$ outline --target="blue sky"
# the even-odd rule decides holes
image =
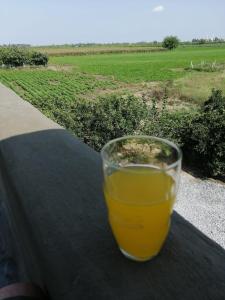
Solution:
[[[192,38],[217,36],[225,38],[225,0],[145,0],[32,0],[0,0],[0,44],[7,43],[27,43],[36,45],[87,42],[131,42],[161,40],[167,35],[171,34],[176,35],[182,40],[191,40]]]

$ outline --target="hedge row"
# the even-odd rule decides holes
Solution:
[[[0,50],[0,66],[13,67],[20,67],[26,65],[34,65],[38,66],[43,65],[47,65],[48,61],[48,56],[45,54],[38,52],[34,51],[30,51],[26,49],[15,47],[1,47]]]
[[[165,109],[161,110],[157,109],[155,105],[149,107],[144,100],[131,96],[122,97],[114,95],[101,98],[97,101],[78,101],[70,103],[57,100],[51,103],[51,107],[47,106],[43,103],[41,109],[60,124],[73,132],[87,144],[99,151],[105,143],[114,138],[126,135],[137,134],[142,134],[153,135],[169,139],[180,145],[184,154],[184,161],[187,165],[199,170],[206,176],[224,177],[225,173],[225,98],[220,91],[214,89],[210,97],[198,111],[192,112],[169,112]]]

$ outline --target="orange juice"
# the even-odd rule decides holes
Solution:
[[[146,260],[157,255],[168,233],[170,224],[170,217],[174,201],[174,181],[171,176],[160,170],[147,167],[127,167],[114,172],[110,175],[106,176],[104,190],[106,200],[108,208],[109,220],[112,230],[121,250],[131,257],[141,260]]]

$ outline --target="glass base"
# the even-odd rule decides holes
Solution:
[[[154,255],[146,258],[136,257],[128,253],[124,250],[121,248],[120,249],[120,250],[125,257],[131,260],[138,262],[145,262],[150,260],[157,256],[157,254]]]

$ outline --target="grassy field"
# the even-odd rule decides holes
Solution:
[[[208,97],[212,88],[222,89],[225,93],[225,70],[221,70],[217,72],[205,72],[189,71],[185,69],[192,63],[197,65],[203,61],[211,62],[225,63],[225,45],[221,44],[217,46],[182,46],[173,51],[150,53],[103,54],[99,55],[73,56],[50,57],[49,68],[30,68],[14,69],[8,70],[4,69],[0,70],[0,81],[8,86],[21,96],[42,110],[46,108],[51,101],[73,101],[79,98],[93,99],[101,95],[113,93],[118,93],[123,94],[132,93],[138,96],[149,95],[150,98],[155,95],[159,98],[166,85],[170,101],[171,106],[176,107],[183,103],[190,105],[201,103]],[[60,50],[60,47],[49,47],[50,50]],[[86,47],[89,49],[98,49],[102,47]],[[141,46],[134,46],[129,48],[136,49]],[[119,49],[116,45],[110,48]]]
[[[80,56],[50,57],[50,63],[60,65],[71,65],[75,67],[77,71],[78,71],[107,76],[112,76],[115,80],[127,82],[139,82],[152,81],[171,80],[185,76],[187,73],[184,68],[189,67],[191,62],[196,63],[201,63],[201,61],[206,61],[211,62],[215,61],[220,62],[225,62],[225,45],[218,47],[182,47],[173,51],[150,53],[115,54],[101,55]]]
[[[196,104],[200,103],[208,98],[213,88],[222,90],[225,95],[225,71],[221,72],[190,72],[184,77],[178,79],[174,81],[170,90],[171,96],[175,95],[179,98],[189,102],[190,103],[196,103]]]

